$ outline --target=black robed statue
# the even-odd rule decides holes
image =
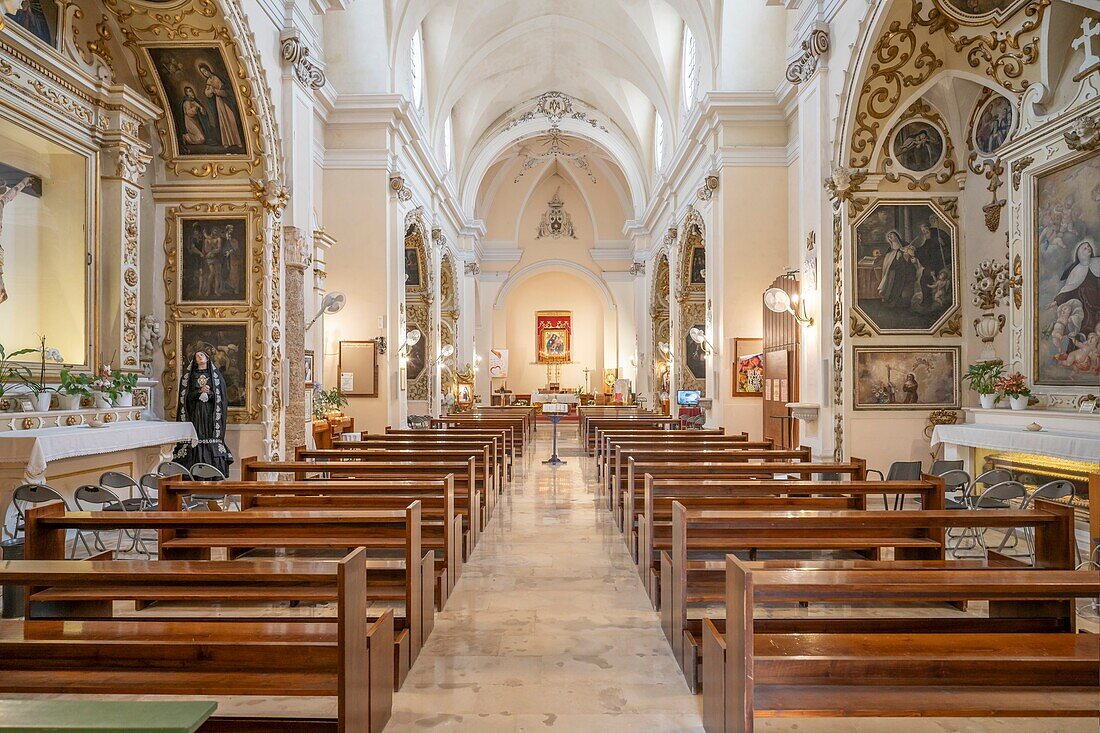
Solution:
[[[181,441],[175,448],[174,460],[189,468],[197,463],[207,463],[214,466],[228,477],[230,465],[234,459],[224,441],[227,422],[227,392],[224,378],[207,353],[200,350],[195,355],[180,379],[178,394],[177,421],[190,421],[196,429],[198,440],[196,445]]]

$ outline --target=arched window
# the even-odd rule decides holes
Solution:
[[[454,165],[453,136],[453,116],[449,113],[444,123],[443,148],[443,152],[444,164],[448,170],[453,169]]]
[[[423,46],[421,31],[418,27],[411,41],[410,48],[410,85],[413,104],[418,108],[423,107],[423,83],[424,79]]]
[[[682,97],[685,110],[689,110],[695,103],[698,91],[699,79],[699,70],[695,38],[685,23],[683,41],[682,76]]]
[[[659,173],[663,167],[665,154],[665,142],[664,125],[663,120],[659,112],[656,112],[654,126],[654,156],[655,170]]]

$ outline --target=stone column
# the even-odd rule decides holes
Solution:
[[[306,422],[305,405],[304,355],[305,351],[305,274],[310,264],[312,245],[305,233],[297,227],[287,226],[284,230],[285,260],[286,273],[284,294],[285,300],[285,352],[288,363],[286,426],[285,433],[288,452],[296,447],[305,445],[305,426]]]

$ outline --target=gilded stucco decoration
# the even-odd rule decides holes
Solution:
[[[809,80],[817,70],[820,58],[829,52],[830,41],[827,29],[817,28],[801,43],[799,55],[789,63],[785,72],[785,78],[792,84],[799,84]]]
[[[909,191],[929,191],[932,183],[940,185],[948,183],[957,172],[955,149],[948,131],[948,126],[938,111],[923,99],[918,99],[896,121],[884,150],[881,167],[887,181],[894,183],[905,180]],[[922,138],[925,142],[923,148],[929,152],[918,156],[913,153]],[[911,161],[921,159],[921,164],[914,166]]]
[[[656,392],[666,391],[671,388],[663,383],[668,370],[667,357],[659,352],[658,343],[670,343],[670,272],[668,251],[661,251],[656,261],[650,307],[652,325],[653,371],[653,378]]]
[[[897,3],[898,16],[887,23],[870,52],[867,75],[859,88],[857,104],[852,122],[848,164],[854,168],[868,167],[877,147],[884,122],[892,118],[898,109],[908,102],[908,96],[920,88],[948,63],[963,70],[978,69],[1006,91],[1018,93],[1026,89],[1038,72],[1032,69],[1039,55],[1039,27],[1050,0],[1029,0],[1016,6],[1011,15],[1001,19],[1004,30],[983,27],[981,32],[971,36],[961,32],[962,24],[941,8],[945,0],[939,0],[932,6],[918,1],[911,4]],[[937,50],[943,45],[940,34],[953,53],[944,58]]]
[[[693,206],[689,206],[685,216],[677,228],[680,234],[677,268],[677,286],[675,295],[677,304],[677,333],[670,345],[676,359],[677,389],[699,390],[705,394],[706,382],[707,357],[689,336],[690,330],[695,327],[706,329],[708,322],[708,311],[706,296],[707,255],[705,225],[700,214]]]
[[[422,335],[418,344],[407,356],[405,363],[408,377],[407,400],[428,400],[430,395],[433,370],[429,365],[433,364],[435,359],[433,334],[435,333],[432,304],[434,299],[434,276],[429,246],[430,230],[425,221],[423,207],[416,207],[408,212],[405,217],[404,257],[405,267],[405,330],[418,329]]]
[[[440,278],[440,315],[441,319],[440,340],[440,347],[453,346],[457,351],[460,312],[457,295],[457,274],[452,254],[448,252],[441,257]],[[440,387],[444,395],[450,392],[453,382],[453,370],[454,362],[444,364],[443,378]]]

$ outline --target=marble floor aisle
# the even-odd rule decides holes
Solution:
[[[569,465],[551,469],[540,462],[549,455],[550,425],[539,425],[537,447],[500,504],[414,668],[395,699],[394,714],[385,732],[462,730],[481,733],[545,731],[580,733],[702,731],[699,700],[689,694],[622,540],[595,507],[590,463],[579,454],[575,425],[563,424],[559,452]]]

